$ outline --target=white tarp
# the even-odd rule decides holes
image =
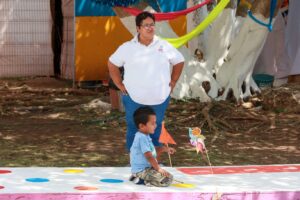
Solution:
[[[53,55],[51,47],[51,26],[52,22],[51,17],[49,0],[0,0],[0,77],[16,77],[23,76],[44,75],[48,76],[53,74]]]

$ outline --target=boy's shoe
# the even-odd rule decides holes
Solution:
[[[144,184],[144,180],[138,177],[135,177],[133,180],[134,183],[139,185]]]
[[[133,181],[136,177],[133,175],[132,174],[129,178],[129,181]]]
[[[131,181],[136,184],[144,184],[144,180],[138,177],[133,174],[129,177],[129,181]]]

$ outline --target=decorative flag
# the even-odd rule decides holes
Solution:
[[[201,129],[197,127],[193,128],[189,128],[189,134],[191,146],[192,144],[196,149],[197,153],[201,152],[202,153],[203,153],[205,149],[206,150],[205,144],[204,142],[205,138],[201,133]]]
[[[164,123],[163,121],[162,126],[161,133],[159,138],[159,142],[165,144],[176,144],[176,143],[166,129],[165,128]]]

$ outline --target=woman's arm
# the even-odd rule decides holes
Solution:
[[[115,65],[109,61],[108,62],[108,67],[110,76],[115,84],[120,90],[123,94],[127,94],[127,91],[122,81],[121,74],[118,66]]]
[[[184,66],[184,62],[181,62],[173,66],[173,68],[171,76],[171,80],[170,84],[169,84],[171,88],[171,92],[172,92],[174,87],[175,87],[176,83],[178,80],[182,72],[182,70]]]

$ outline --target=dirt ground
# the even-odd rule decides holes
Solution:
[[[102,87],[95,89],[72,89],[70,82],[42,77],[37,78],[0,79],[0,167],[29,166],[75,166],[79,167],[96,166],[126,166],[129,162],[127,153],[125,149],[125,134],[126,128],[124,113],[110,110],[108,88]],[[300,85],[293,84],[281,87],[263,90],[262,94],[253,97],[248,102],[241,105],[229,101],[223,102],[201,103],[196,100],[177,101],[172,99],[166,115],[166,127],[178,144],[174,147],[178,150],[172,157],[173,166],[203,166],[208,164],[204,158],[196,152],[189,142],[188,133],[188,127],[201,127],[204,135],[209,157],[212,165],[285,164],[300,163]],[[169,162],[167,156],[164,156],[163,161],[166,166]]]

